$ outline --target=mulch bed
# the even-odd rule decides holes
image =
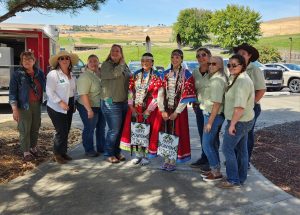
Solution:
[[[252,162],[257,169],[267,178],[279,187],[285,191],[296,197],[300,198],[300,121],[296,121],[294,122],[286,123],[265,128],[256,132],[256,144],[254,149],[252,158]]]
[[[42,127],[40,129],[38,144],[39,149],[43,152],[43,156],[38,158],[31,162],[27,162],[23,161],[23,154],[20,148],[19,139],[18,140],[19,135],[16,124],[16,122],[7,122],[1,123],[0,138],[0,184],[6,183],[11,180],[19,176],[24,175],[25,172],[33,169],[40,164],[48,160],[52,159],[53,155],[52,151],[53,147],[53,136],[55,131],[52,125],[48,123],[42,123]],[[69,135],[69,148],[81,142],[81,129],[72,128]]]

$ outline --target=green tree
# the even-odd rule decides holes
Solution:
[[[227,5],[226,9],[218,10],[213,13],[211,18],[209,21],[209,26],[210,30],[214,35],[213,42],[219,45],[224,48],[232,49],[235,45],[236,46],[245,42],[251,44],[255,43],[261,35],[260,29],[261,17],[260,13],[250,9],[249,7],[240,6],[236,5]]]
[[[2,8],[4,6],[7,10],[5,14],[1,15],[0,16],[0,23],[14,16],[16,16],[16,13],[21,12],[25,12],[33,10],[39,10],[39,9],[48,11],[48,10],[62,13],[69,12],[73,14],[77,13],[79,9],[81,9],[87,7],[95,11],[99,10],[101,4],[105,3],[108,0],[0,0],[0,4]]]
[[[259,61],[264,64],[267,63],[274,62],[278,62],[282,61],[282,59],[279,52],[276,48],[264,46],[259,48],[258,49],[258,50],[260,54]]]
[[[177,22],[173,24],[173,29],[174,35],[180,34],[182,41],[184,45],[188,45],[194,48],[201,46],[203,42],[205,42],[209,40],[209,35],[208,37],[209,29],[207,23],[211,16],[211,12],[207,10],[199,9],[195,8],[191,8],[189,9],[185,9],[180,11],[179,15],[177,18]]]

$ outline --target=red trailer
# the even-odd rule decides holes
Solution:
[[[49,65],[48,60],[51,55],[55,54],[57,47],[58,34],[59,34],[57,26],[45,25],[39,25],[17,24],[0,23],[0,28],[0,103],[7,103],[8,101],[7,94],[10,75],[15,69],[19,65],[21,52],[25,50],[33,52],[37,60],[38,66],[46,73]]]

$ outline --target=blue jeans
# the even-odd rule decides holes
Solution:
[[[98,120],[96,126],[96,144],[97,152],[102,153],[106,153],[105,138],[105,133],[106,121],[104,116],[102,112],[102,108],[100,107],[98,111]]]
[[[248,162],[250,162],[250,160],[254,146],[255,140],[254,133],[254,129],[256,121],[259,116],[261,112],[261,108],[260,104],[258,104],[256,103],[254,107],[254,113],[255,113],[253,126],[252,127],[248,134],[248,139],[247,143],[248,151]]]
[[[218,114],[215,118],[210,131],[209,133],[205,132],[203,132],[203,145],[204,151],[207,156],[209,163],[211,169],[214,170],[220,169],[220,165],[219,148],[220,144],[219,139],[219,133],[221,129],[222,125],[224,121],[224,115],[222,114]],[[210,115],[210,113],[206,114],[204,114],[204,124],[205,126],[208,122]]]
[[[203,135],[204,119],[203,112],[200,108],[199,105],[195,105],[197,106],[193,107],[194,112],[196,116],[196,119],[198,131],[200,138],[200,140],[202,152],[200,160],[202,160],[207,163],[208,163],[208,161],[207,157],[204,152],[203,145]]]
[[[230,120],[228,120],[224,136],[223,145],[222,149],[225,157],[226,163],[226,167],[227,181],[233,184],[239,185],[244,183],[247,178],[248,162],[248,152],[247,145],[248,133],[251,129],[255,120],[253,120],[246,122],[237,122],[235,127],[236,131],[235,135],[229,135],[228,131],[230,124]]]
[[[127,102],[118,102],[109,103],[103,100],[101,100],[101,104],[102,112],[104,116],[108,126],[108,130],[106,138],[106,148],[107,156],[117,156],[120,154],[121,150],[119,146],[120,144],[120,140],[124,122],[128,107],[128,106]]]
[[[82,105],[78,103],[77,104],[77,108],[78,110],[84,126],[82,134],[82,142],[86,153],[95,152],[94,145],[94,133],[98,119],[98,117],[99,107],[92,107],[94,114],[93,118],[90,118],[89,120],[86,108]]]

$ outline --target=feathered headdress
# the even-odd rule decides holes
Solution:
[[[147,53],[151,53],[151,43],[150,38],[147,34],[146,39],[146,51]]]
[[[178,33],[176,37],[176,40],[178,49],[180,49],[180,51],[182,47],[182,43],[180,34]]]

